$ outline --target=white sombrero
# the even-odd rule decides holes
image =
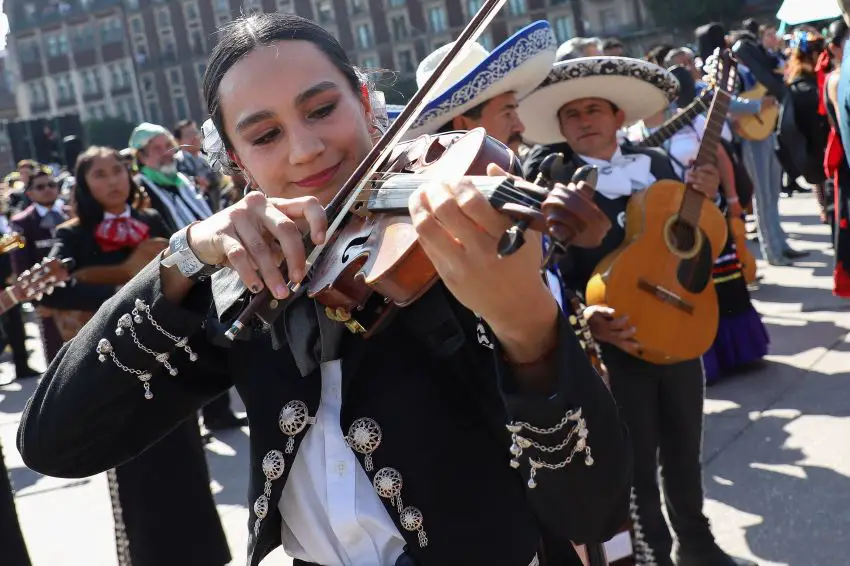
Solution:
[[[409,139],[427,133],[433,133],[457,116],[494,97],[509,92],[515,92],[518,100],[527,95],[546,77],[555,59],[557,43],[549,22],[537,21],[518,31],[490,52],[476,42],[470,44],[437,88],[436,95],[423,110],[405,137]],[[452,44],[447,44],[429,55],[420,63],[416,74],[417,84],[420,88],[435,70],[451,48]]]
[[[559,109],[568,103],[585,98],[600,98],[611,101],[625,113],[625,127],[651,116],[667,107],[677,96],[679,84],[674,75],[661,67],[643,60],[623,57],[600,56],[580,58],[556,63],[540,86],[520,102],[519,115],[525,126],[524,139],[540,144],[551,144],[566,141],[561,133],[558,115]]]

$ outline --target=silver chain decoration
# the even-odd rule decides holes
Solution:
[[[410,532],[416,532],[420,549],[428,545],[428,539],[423,527],[424,518],[422,513],[417,507],[403,505],[401,495],[403,484],[403,479],[401,473],[393,467],[383,467],[373,476],[373,486],[377,494],[384,499],[389,499],[390,503],[395,506],[400,516],[400,522],[403,528]]]
[[[179,337],[172,334],[165,330],[152,316],[150,312],[150,308],[142,299],[135,299],[135,307],[132,312],[132,320],[137,324],[141,324],[145,321],[143,320],[140,313],[144,313],[147,319],[155,329],[172,341],[178,347],[183,349],[192,362],[197,361],[198,356],[188,345],[188,337]]]
[[[176,367],[173,367],[168,361],[169,357],[169,353],[165,352],[157,352],[144,345],[139,339],[135,331],[132,320],[128,314],[120,316],[116,330],[116,335],[121,336],[124,334],[124,328],[127,328],[131,334],[132,340],[137,347],[155,358],[158,362],[162,363],[171,376],[175,376],[179,373]]]
[[[569,456],[554,465],[539,459],[528,458],[530,469],[528,486],[531,490],[537,487],[536,475],[538,470],[542,468],[551,469],[561,469],[568,465],[579,452],[585,452],[584,462],[586,466],[592,466],[594,462],[587,440],[589,433],[581,408],[574,411],[568,411],[560,421],[552,427],[544,428],[537,427],[521,421],[514,421],[506,426],[511,435],[512,443],[509,450],[512,455],[510,462],[512,468],[517,469],[521,465],[519,460],[525,449],[533,448],[543,453],[553,454],[565,450],[574,439],[575,441]],[[569,424],[573,425],[565,439],[555,446],[547,446],[529,438],[524,437],[519,434],[525,429],[532,433],[542,435],[551,435],[563,429]]]
[[[101,339],[98,344],[96,350],[99,355],[98,358],[101,363],[105,362],[108,354],[117,367],[126,372],[136,376],[143,386],[145,391],[144,395],[145,399],[150,400],[154,397],[150,387],[150,380],[153,375],[149,372],[128,367],[119,360],[114,352],[112,344],[106,339]]]

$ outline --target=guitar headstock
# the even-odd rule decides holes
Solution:
[[[54,258],[47,258],[42,263],[38,263],[28,270],[24,271],[19,277],[17,281],[10,289],[19,301],[41,300],[43,296],[52,294],[56,287],[64,287],[70,276],[69,270],[71,261]]]
[[[737,64],[732,55],[731,50],[727,49],[721,51],[718,47],[714,52],[717,62],[714,74],[714,86],[723,91],[729,93],[734,92],[737,79]]]

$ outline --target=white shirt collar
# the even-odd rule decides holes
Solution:
[[[131,208],[129,204],[127,204],[123,213],[117,215],[109,212],[104,212],[103,219],[106,220],[120,218],[129,218],[131,215]]]
[[[59,213],[64,215],[64,203],[61,199],[57,199],[52,207],[48,208],[38,203],[34,203],[36,210],[40,217],[43,217],[51,210]]]

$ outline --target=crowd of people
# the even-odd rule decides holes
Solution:
[[[789,266],[807,254],[791,247],[781,224],[778,200],[813,190],[836,244],[835,294],[850,297],[850,174],[841,142],[840,66],[848,27],[842,18],[824,30],[802,25],[780,38],[774,26],[748,21],[730,32],[715,22],[696,29],[693,45],[658,45],[641,57],[630,57],[621,41],[575,38],[559,46],[547,21],[533,22],[491,52],[476,43],[465,50],[414,121],[406,137],[442,136],[480,128],[519,157],[523,178],[579,191],[576,173],[591,164],[598,172],[593,201],[606,220],[591,226],[562,219],[579,237],[563,246],[550,234],[509,257],[496,256],[496,241],[510,223],[464,181],[425,184],[410,201],[410,214],[421,245],[442,280],[367,341],[350,333],[352,311],[334,318],[299,294],[278,318],[251,325],[232,343],[222,336],[247,297],[267,289],[283,305],[307,273],[302,234],[322,246],[334,218],[328,204],[403,108],[383,108],[372,86],[326,29],[294,15],[265,14],[242,18],[225,27],[210,57],[203,90],[211,118],[201,126],[185,119],[170,129],[146,122],[135,127],[126,148],[87,147],[69,169],[25,159],[3,183],[0,232],[24,236],[25,247],[0,257],[6,285],[49,257],[73,260],[70,282],[32,305],[49,367],[43,375],[31,369],[21,306],[1,315],[18,380],[42,377],[21,424],[17,445],[28,467],[51,476],[77,477],[108,471],[121,566],[227,565],[232,559],[211,494],[203,444],[218,430],[251,425],[249,565],[253,566],[280,544],[298,565],[349,566],[492,564],[512,566],[590,563],[593,548],[628,532],[634,563],[688,566],[750,564],[718,547],[703,509],[701,450],[705,385],[758,363],[768,353],[770,338],[750,298],[759,283],[743,220],[751,214],[761,257],[770,265]],[[729,235],[708,269],[720,313],[713,345],[700,357],[661,363],[648,360],[628,313],[588,301],[585,291],[605,258],[623,244],[631,199],[661,181],[683,182],[725,217]],[[30,565],[18,527],[0,531],[4,565]],[[715,130],[705,112],[717,90],[731,90],[728,111]],[[453,47],[450,43],[423,59],[416,77],[421,88]],[[0,487],[0,524],[16,524],[11,486]],[[232,413],[229,392],[234,385],[246,406],[247,418]],[[542,257],[553,246],[562,248],[540,278]],[[732,60],[738,77],[731,87],[720,80]],[[561,154],[563,167],[550,169],[552,154]],[[717,159],[699,158],[713,143]]]

